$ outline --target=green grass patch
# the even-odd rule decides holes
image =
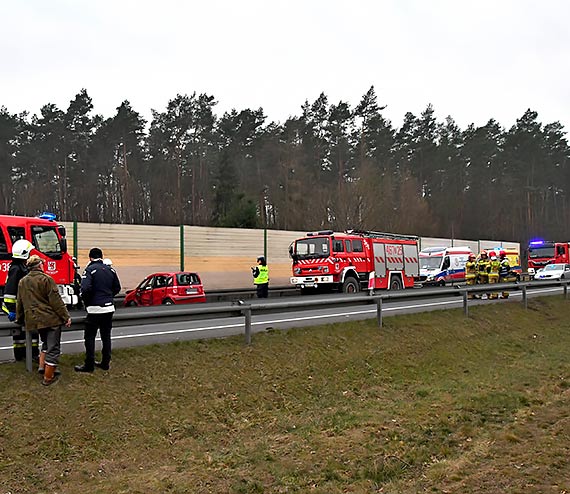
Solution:
[[[570,456],[570,356],[570,304],[557,296],[529,301],[530,311],[513,302],[473,307],[467,320],[459,309],[387,318],[380,330],[375,320],[256,335],[251,347],[244,347],[241,338],[170,344],[115,351],[111,371],[79,376],[71,370],[78,357],[62,357],[62,379],[47,389],[19,363],[0,366],[0,493],[56,492],[61,493],[305,493],[528,492],[555,493],[570,491],[568,460]]]

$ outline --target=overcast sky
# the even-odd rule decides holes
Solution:
[[[508,129],[529,107],[537,112],[542,123],[559,121],[570,130],[570,1],[491,0],[465,1],[451,0],[262,0],[187,0],[0,0],[1,12],[0,44],[1,50],[0,105],[14,113],[26,110],[37,114],[41,106],[51,101],[65,111],[71,99],[84,87],[94,102],[95,112],[111,118],[122,101],[128,98],[134,109],[149,120],[152,108],[161,112],[176,94],[208,93],[218,100],[216,112],[263,108],[269,120],[282,121],[299,113],[304,100],[313,101],[324,91],[332,104],[342,100],[354,107],[373,84],[380,104],[387,105],[384,115],[399,127],[407,111],[418,115],[432,102],[439,120],[451,115],[463,129],[471,122],[481,126],[493,117]]]

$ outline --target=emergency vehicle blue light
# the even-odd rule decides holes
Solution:
[[[46,219],[51,221],[55,221],[57,217],[56,214],[47,212],[43,212],[39,217],[41,219]]]
[[[529,245],[540,245],[544,244],[544,240],[533,240],[535,241],[531,241]]]

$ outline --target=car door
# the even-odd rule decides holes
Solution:
[[[156,275],[153,280],[152,301],[152,305],[161,305],[166,297],[166,289],[168,276],[164,275]]]
[[[154,278],[154,276],[149,276],[137,289],[137,301],[138,305],[146,306],[152,305],[152,289]]]

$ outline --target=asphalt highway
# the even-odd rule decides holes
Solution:
[[[148,324],[138,324],[130,326],[115,327],[112,334],[113,349],[181,341],[226,337],[232,335],[244,334],[244,318],[241,316],[158,323],[152,319],[148,319]],[[281,313],[252,315],[252,334],[271,330],[284,330],[292,328],[376,318],[376,306],[369,304],[357,304],[338,307],[313,308],[306,310],[285,311]],[[383,305],[383,317],[392,315],[462,307],[462,298],[457,296],[438,297],[385,301]],[[82,331],[63,331],[62,336],[62,353],[69,354],[80,354],[84,351]],[[13,359],[11,337],[0,337],[0,362],[7,362]],[[562,293],[562,287],[546,288],[529,290],[528,297]],[[512,292],[509,300],[479,301],[470,301],[470,306],[483,303],[509,303],[515,301],[520,302],[522,294],[518,292]],[[101,342],[97,341],[98,349]],[[82,358],[78,355],[78,361]]]

